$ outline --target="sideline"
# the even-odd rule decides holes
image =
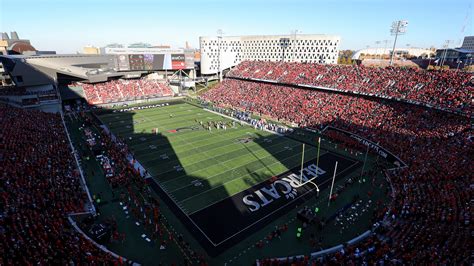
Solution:
[[[96,214],[96,210],[86,182],[84,176],[81,166],[79,162],[78,155],[75,149],[71,139],[65,122],[64,115],[62,110],[60,110],[61,119],[63,124],[70,148],[72,152],[72,154],[75,160],[76,166],[79,171],[80,175],[80,179],[82,186],[86,193],[88,198],[89,212],[90,212],[95,215]]]
[[[86,182],[84,176],[81,166],[79,162],[77,153],[73,145],[64,119],[64,115],[62,110],[59,111],[65,130],[71,150],[81,177],[81,182],[86,193],[88,197],[90,207],[88,211],[83,212],[79,213],[73,213],[68,215],[68,220],[75,230],[94,245],[106,253],[110,254],[115,258],[119,260],[121,259],[125,262],[129,261],[128,259],[124,258],[109,250],[104,246],[99,244],[84,233],[79,227],[72,217],[72,216],[85,215],[89,214],[90,215],[96,215],[96,210],[94,205]],[[133,262],[132,265],[139,266],[140,264]]]
[[[105,246],[101,245],[100,245],[92,239],[86,234],[82,231],[72,217],[72,216],[84,214],[91,214],[86,212],[84,213],[76,213],[68,215],[68,219],[70,223],[75,229],[78,232],[85,238],[89,241],[94,245],[103,251],[113,256],[114,258],[123,260],[123,262],[132,262],[131,266],[132,265],[136,266],[140,266],[141,264],[132,261],[120,256],[106,248]]]
[[[309,255],[310,259],[315,259],[319,257],[335,253],[340,250],[344,248],[343,244],[339,244],[339,245],[334,246],[321,251],[315,252],[314,252]],[[347,244],[352,245],[357,243],[363,240],[372,235],[372,230],[368,230],[366,231],[360,235],[346,242]],[[294,259],[302,259],[306,256],[304,255],[298,255],[294,256],[274,258],[274,260],[277,260],[281,262],[289,260],[290,261]],[[260,260],[256,260],[256,266],[260,266]]]

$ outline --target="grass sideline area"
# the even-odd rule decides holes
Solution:
[[[168,106],[127,112],[100,112],[100,118],[114,134],[126,139],[136,158],[167,191],[186,213],[190,215],[228,197],[277,175],[299,166],[301,162],[301,142],[294,138],[283,137],[236,123],[235,127],[209,131],[200,126],[200,122],[219,121],[232,125],[231,120],[189,104],[173,100]],[[376,176],[373,182],[366,182],[350,187],[343,192],[337,200],[327,207],[328,189],[322,191],[319,198],[310,196],[303,205],[311,208],[318,207],[320,217],[329,217],[346,206],[357,196],[357,206],[368,206],[364,212],[352,226],[347,226],[342,229],[338,225],[328,224],[323,230],[308,228],[301,239],[295,239],[296,227],[301,227],[301,223],[295,218],[300,205],[279,217],[242,241],[214,258],[209,258],[210,265],[237,262],[251,265],[258,258],[305,254],[345,242],[369,228],[371,215],[377,201],[387,203],[386,194],[387,184],[381,176]],[[129,245],[128,240],[122,245],[112,244],[110,248],[120,254],[146,264],[153,264],[158,261],[166,263],[170,261],[158,250],[138,256],[135,252],[143,254],[141,246],[146,250],[151,248],[145,243],[141,243],[138,239]],[[164,213],[177,231],[182,232],[185,238],[194,246],[199,244],[166,204],[162,204]],[[265,248],[256,248],[255,244],[266,237],[275,227],[288,223],[289,229],[279,240],[265,241]],[[359,160],[363,160],[363,153],[356,154],[335,148],[333,144],[323,141],[320,157],[329,152],[335,152]],[[305,160],[315,160],[317,150],[315,146],[306,145]],[[359,168],[335,183],[335,187],[342,187],[347,179],[360,175]],[[88,177],[88,183],[93,193],[97,187],[107,188]],[[366,169],[373,168],[376,159],[369,155]],[[317,235],[317,247],[307,244],[312,235]],[[319,135],[307,133],[302,141],[314,139]],[[138,234],[134,226],[125,226],[129,234]],[[152,128],[158,128],[159,134],[152,134]],[[360,191],[372,191],[370,197]],[[121,216],[120,211],[114,210],[114,215]],[[171,257],[179,256],[179,252],[175,252]],[[74,140],[80,142],[80,137]]]

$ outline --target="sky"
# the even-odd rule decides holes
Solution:
[[[275,0],[194,0],[114,0],[0,0],[0,32],[18,31],[20,38],[29,39],[34,47],[39,50],[54,50],[60,53],[74,53],[82,50],[82,46],[91,45],[99,47],[112,43],[126,44],[143,42],[155,45],[168,44],[174,47],[184,47],[187,40],[193,48],[199,48],[199,36],[214,36],[219,28],[228,36],[245,35],[287,34],[296,29],[303,34],[322,34],[337,35],[341,37],[341,49],[357,50],[367,47],[384,47],[383,43],[376,46],[375,41],[389,40],[391,44],[394,38],[390,34],[390,26],[394,20],[408,20],[407,33],[398,39],[397,47],[442,47],[446,40],[451,40],[451,46],[459,46],[464,36],[473,35],[472,0]]]

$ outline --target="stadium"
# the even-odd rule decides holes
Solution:
[[[474,73],[465,70],[425,69],[392,66],[382,67],[337,64],[339,37],[334,35],[281,35],[201,38],[201,73],[196,68],[191,49],[151,48],[108,48],[104,55],[60,54],[51,55],[11,54],[0,55],[2,83],[0,87],[0,182],[0,250],[0,265],[36,264],[47,265],[336,265],[432,264],[463,265],[471,261],[471,207],[473,162],[473,109]]]

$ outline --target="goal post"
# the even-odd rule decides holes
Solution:
[[[314,182],[313,181],[318,177],[317,174],[317,170],[315,176],[311,178],[304,182],[302,177],[303,175],[304,161],[304,157],[305,145],[303,142],[302,149],[301,167],[300,170],[300,177],[299,184],[295,187],[298,188],[305,186],[306,184],[310,184],[314,185],[319,196],[319,190],[320,192],[318,185]]]
[[[339,161],[336,161],[335,166],[334,172],[333,175],[332,182],[329,195],[328,200],[328,207],[329,207],[332,194],[335,178],[337,170],[338,162]]]
[[[299,182],[301,185],[302,181],[303,169],[304,159],[305,143],[303,143],[302,148],[302,155],[301,162],[300,177],[300,182]]]

